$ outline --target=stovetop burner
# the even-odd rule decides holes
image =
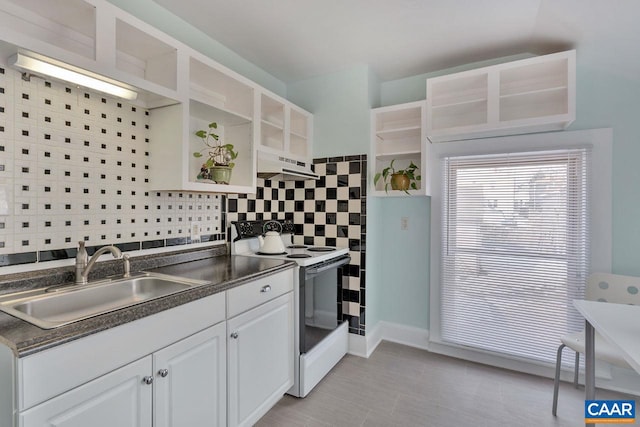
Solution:
[[[255,253],[258,255],[286,255],[287,253],[288,252],[272,253],[266,253],[258,251],[258,252]]]
[[[309,246],[303,245],[291,245],[286,248],[293,249],[305,249]]]
[[[312,256],[308,254],[291,254],[286,256],[288,258],[309,258]]]
[[[331,252],[336,250],[336,248],[330,247],[311,247],[307,249],[307,250],[311,252]]]

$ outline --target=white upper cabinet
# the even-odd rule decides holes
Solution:
[[[260,96],[260,148],[275,152],[282,153],[285,149],[285,133],[284,129],[285,123],[285,106],[284,101],[277,100],[263,93]]]
[[[230,71],[224,72],[220,69],[209,59],[202,56],[189,58],[189,95],[190,99],[210,106],[237,117],[241,120],[248,121],[253,121],[254,89],[248,80],[243,82],[240,76],[232,76]]]
[[[575,119],[575,50],[530,58],[439,77],[427,79],[427,137],[435,142],[566,129]]]
[[[104,76],[138,92],[138,98],[134,103],[147,108],[173,104],[179,100],[178,84],[177,54],[180,44],[168,36],[105,1],[97,0],[0,0],[0,55],[9,56],[17,51],[56,60]]]
[[[96,6],[84,0],[0,0],[0,39],[34,51],[42,50],[43,46],[54,48],[53,56],[58,56],[62,53],[66,53],[91,60],[96,60]]]
[[[311,161],[312,155],[311,149],[312,133],[312,125],[313,121],[310,113],[290,104],[289,109],[289,126],[288,130],[289,140],[288,152],[295,158]]]
[[[429,177],[426,169],[430,144],[427,140],[425,131],[426,123],[426,105],[424,101],[408,103],[377,108],[371,111],[372,159],[372,175],[370,179],[372,195],[379,196],[430,195]],[[380,178],[376,184],[374,180],[375,174],[382,173],[385,168],[390,167],[392,160],[394,170],[406,169],[412,162],[417,168],[413,175],[422,177],[415,182],[417,188],[405,191],[392,189],[389,179]]]
[[[129,82],[141,86],[157,85],[172,91],[177,91],[177,47],[170,44],[151,34],[142,30],[120,18],[116,18],[115,39],[116,44],[115,55],[115,66],[117,70],[127,73]]]
[[[312,114],[275,95],[263,92],[259,95],[260,117],[260,124],[259,129],[260,135],[258,149],[267,152],[290,159],[306,162],[311,162],[312,152],[312,132],[313,118]]]
[[[137,92],[139,98],[132,102],[150,110],[150,184],[152,190],[178,190],[229,193],[251,193],[256,191],[256,150],[260,148],[297,161],[309,161],[312,153],[312,115],[196,51],[104,0],[0,0],[0,56],[8,57],[18,52],[49,58],[105,77]],[[201,167],[208,155],[205,145],[195,134],[196,130],[207,129],[211,122],[217,122],[217,133],[224,144],[233,144],[237,156],[229,184],[220,184],[198,178]],[[203,157],[197,158],[192,154],[201,150]]]
[[[223,67],[206,57],[195,53],[191,56],[185,59],[189,77],[188,100],[183,103],[155,109],[150,112],[150,123],[152,164],[150,181],[153,190],[181,190],[235,193],[249,193],[255,191],[256,181],[254,149],[254,93],[256,89],[251,82]],[[229,185],[213,183],[197,179],[202,165],[207,159],[209,151],[200,138],[194,134],[199,130],[209,130],[208,125],[215,121],[218,127],[214,130],[222,144],[232,144],[238,155],[234,162]],[[200,152],[204,157],[194,157],[194,152]]]

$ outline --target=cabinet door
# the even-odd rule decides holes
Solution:
[[[228,364],[229,426],[252,425],[274,405],[293,384],[294,331],[293,314],[293,292],[284,295],[227,321],[228,340]]]
[[[22,412],[19,416],[19,427],[40,427],[45,426],[68,427],[152,427],[152,386],[145,383],[143,378],[151,372],[152,361],[150,355],[103,376],[32,408]]]
[[[154,372],[154,427],[208,426],[226,426],[226,324],[221,323],[178,342],[155,353],[153,358]]]

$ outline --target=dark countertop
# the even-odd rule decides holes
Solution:
[[[181,292],[87,319],[54,329],[45,330],[0,311],[0,343],[10,347],[17,357],[22,357],[114,327],[235,287],[260,277],[272,274],[295,267],[295,262],[263,258],[224,255],[145,270],[193,279],[211,281],[210,285],[199,286]]]

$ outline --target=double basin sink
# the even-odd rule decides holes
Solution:
[[[189,279],[155,273],[141,272],[126,278],[110,279],[84,285],[68,285],[27,291],[4,295],[0,295],[0,310],[44,329],[52,329],[81,320],[180,292],[198,286],[209,284],[210,282]]]

